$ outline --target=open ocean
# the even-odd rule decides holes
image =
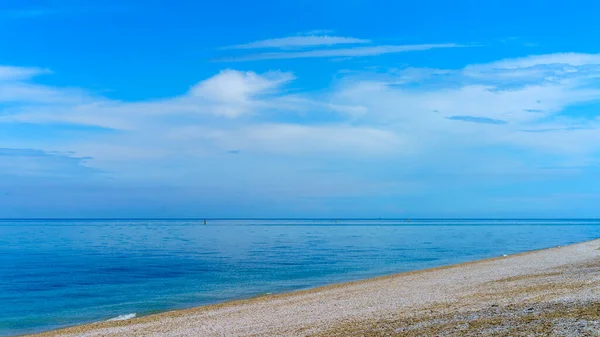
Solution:
[[[145,315],[156,312],[294,290],[406,271],[445,265],[589,240],[600,237],[600,220],[411,220],[209,220],[205,226],[202,220],[0,220],[0,337],[48,330],[76,324],[105,320],[127,314]]]

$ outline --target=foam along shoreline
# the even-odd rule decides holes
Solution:
[[[501,336],[532,333],[537,336],[560,335],[595,336],[600,327],[600,239],[588,242],[437,268],[391,275],[362,281],[345,283],[312,289],[169,312],[130,319],[77,326],[34,335],[40,337],[71,336],[344,336],[424,336],[447,335],[452,336],[487,335]]]
[[[136,317],[138,315],[135,313],[130,313],[132,314],[128,314],[120,315],[116,317],[106,320],[106,322],[119,321],[128,320]]]

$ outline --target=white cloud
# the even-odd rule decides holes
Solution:
[[[295,78],[293,74],[279,71],[261,73],[226,70],[198,83],[180,96],[154,101],[122,102],[95,96],[80,90],[67,90],[36,84],[26,77],[12,81],[0,95],[0,100],[19,103],[5,110],[0,122],[61,123],[91,125],[120,130],[120,132],[88,136],[75,141],[52,139],[41,142],[24,138],[11,140],[11,146],[49,150],[74,150],[77,156],[95,157],[86,164],[135,179],[141,166],[146,168],[143,176],[157,177],[175,171],[192,175],[207,162],[235,166],[234,161],[243,161],[259,170],[265,162],[351,160],[358,167],[374,170],[373,157],[404,163],[398,172],[418,171],[423,167],[445,170],[472,165],[479,168],[478,174],[503,172],[497,165],[510,165],[517,171],[527,167],[551,166],[555,162],[587,162],[600,148],[600,123],[594,118],[580,120],[565,113],[570,106],[598,102],[600,89],[588,82],[590,75],[600,74],[600,69],[589,68],[590,63],[571,60],[570,71],[565,73],[563,65],[546,67],[543,77],[526,74],[518,76],[513,72],[554,58],[542,55],[528,58],[538,62],[503,60],[504,66],[471,65],[461,69],[426,69],[412,68],[381,74],[350,73],[323,92],[292,92],[285,89]],[[488,151],[504,152],[491,166],[484,163]],[[184,160],[176,167],[163,166],[171,160]],[[507,73],[515,80],[509,88],[505,88]],[[595,63],[595,57],[581,56],[577,59]],[[507,124],[469,122],[499,120]],[[231,150],[242,150],[238,156],[226,155]],[[513,149],[535,154],[531,157],[521,155]],[[439,157],[450,157],[438,168]],[[508,64],[525,64],[519,68]],[[560,76],[560,80],[546,79]],[[530,159],[544,157],[541,161]]]
[[[285,48],[298,48],[322,46],[330,46],[342,44],[361,44],[370,43],[371,40],[348,37],[344,37],[324,35],[303,35],[299,36],[295,36],[262,40],[253,42],[225,47],[222,49],[248,49]]]
[[[290,52],[275,52],[254,54],[236,57],[222,58],[215,60],[219,62],[237,62],[263,60],[284,59],[311,58],[357,57],[374,56],[380,55],[416,51],[420,51],[443,48],[452,48],[463,47],[462,45],[451,43],[443,44],[428,44],[406,45],[393,45],[365,46],[348,48],[330,49],[324,49]]]
[[[368,79],[363,76],[347,79],[341,89],[336,92],[333,98],[334,102],[359,105],[367,110],[356,123],[375,125],[391,125],[397,132],[411,139],[420,139],[423,153],[439,153],[451,148],[467,151],[478,146],[505,146],[543,153],[551,153],[579,160],[600,150],[600,123],[593,115],[582,121],[564,113],[573,105],[600,103],[600,88],[588,81],[590,75],[600,75],[600,69],[590,69],[589,64],[572,62],[579,65],[565,75],[562,66],[550,67],[544,70],[545,76],[533,81],[531,75],[513,76],[517,80],[512,87],[503,88],[506,72],[513,72],[514,67],[508,67],[498,73],[481,75],[488,71],[489,65],[475,65],[451,72],[429,71],[420,72],[416,78],[422,80],[442,74],[449,83],[445,86],[424,84],[418,88],[403,86],[407,75],[403,72],[394,72],[398,78],[394,74],[381,78]],[[470,120],[490,120],[507,121],[506,126],[499,123],[478,124],[463,122]],[[548,80],[548,76],[558,77],[562,78],[557,81]],[[453,116],[462,116],[461,120],[448,120]],[[593,57],[581,57],[592,62],[596,62]],[[553,58],[541,56],[537,60],[547,60]],[[545,132],[530,132],[538,129]]]
[[[276,93],[284,84],[294,79],[293,74],[289,73],[275,72],[271,72],[261,75],[251,72],[242,72],[230,70],[226,70],[215,76],[199,83],[190,90],[189,95],[189,99],[194,102],[198,99],[202,99],[203,103],[207,102],[212,105],[211,109],[214,114],[229,117],[236,117],[242,114],[249,112],[257,102],[253,100],[259,96]]]
[[[29,104],[57,104],[62,103],[67,104],[84,103],[95,99],[83,90],[67,88],[57,88],[20,81],[13,80],[4,82],[0,81],[0,103]]]
[[[381,155],[407,151],[406,145],[403,139],[393,132],[372,127],[367,127],[333,124],[335,125],[304,125],[280,123],[262,123],[216,129],[208,127],[191,126],[174,129],[169,132],[169,137],[173,139],[187,139],[211,143],[219,148],[224,152],[230,149],[240,150],[244,153],[288,155],[313,155],[317,154],[330,155],[334,154],[347,156],[359,153],[366,155]]]
[[[486,64],[477,65],[466,67],[469,70],[477,70],[479,71],[487,69],[517,69],[528,68],[543,65],[567,65],[577,67],[585,65],[600,64],[600,54],[567,53],[554,53],[556,54],[535,55],[526,57],[511,59],[507,59]]]
[[[283,85],[294,79],[293,73],[271,72],[263,74],[225,70],[210,78],[200,82],[183,95],[169,99],[126,103],[89,95],[82,91],[61,89],[38,85],[23,81],[0,84],[0,102],[14,102],[19,104],[7,109],[8,114],[0,117],[0,121],[11,121],[37,123],[68,123],[97,126],[115,129],[133,129],[147,126],[158,119],[176,116],[203,117],[209,116],[235,118],[245,114],[251,114],[258,109],[268,109],[284,102],[277,97]]]
[[[0,81],[17,81],[29,79],[35,76],[42,74],[47,74],[51,72],[46,69],[31,67],[25,67],[3,66],[0,65]]]
[[[480,78],[495,79],[499,81],[528,79],[534,81],[558,81],[566,79],[570,79],[575,75],[579,75],[580,78],[585,77],[589,78],[598,77],[600,72],[600,54],[562,53],[537,55],[513,59],[502,60],[485,64],[480,64],[468,66],[463,70],[463,74],[475,78]]]
[[[324,35],[334,33],[334,30],[328,29],[314,29],[316,30],[312,30],[305,32],[299,33],[298,35],[308,36],[315,35]]]

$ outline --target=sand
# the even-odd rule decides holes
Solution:
[[[600,240],[451,266],[406,273],[295,292],[164,313],[121,321],[84,325],[40,334],[35,336],[309,336],[600,336]]]

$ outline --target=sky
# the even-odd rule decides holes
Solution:
[[[427,0],[420,1],[336,0],[254,1],[148,1],[4,0],[0,2],[0,218],[147,218],[198,217],[202,218],[275,217],[293,218],[518,217],[594,217],[600,215],[600,51],[597,1]]]

